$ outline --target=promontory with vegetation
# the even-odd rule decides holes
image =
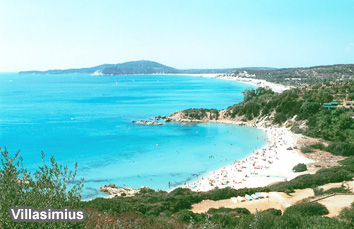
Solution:
[[[350,156],[354,156],[354,105],[352,101],[354,100],[354,81],[350,80],[348,81],[333,81],[294,88],[280,93],[275,93],[270,89],[261,88],[245,90],[244,94],[244,101],[238,104],[233,105],[223,110],[209,109],[199,109],[193,108],[174,113],[168,117],[174,121],[180,121],[187,120],[199,122],[213,120],[227,120],[245,122],[260,123],[262,122],[269,125],[277,125],[279,126],[284,124],[296,133],[301,133],[307,136],[317,138],[321,138],[329,142],[328,151],[337,155]]]

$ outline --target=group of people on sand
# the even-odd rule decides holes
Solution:
[[[266,128],[267,136],[267,143],[264,147],[252,152],[252,155],[245,159],[241,160],[234,161],[233,164],[212,172],[208,176],[202,177],[194,182],[190,183],[184,185],[185,188],[188,188],[194,191],[207,191],[213,189],[217,187],[221,188],[226,187],[241,188],[243,184],[252,176],[258,175],[258,171],[269,169],[275,161],[275,160],[279,160],[278,155],[278,149],[288,147],[288,142],[284,138],[284,134],[283,130],[274,128]]]

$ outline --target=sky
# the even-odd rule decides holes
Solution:
[[[321,65],[354,63],[354,0],[192,0],[167,1],[163,0],[4,0],[0,0],[0,72],[14,72],[24,70],[43,70],[90,67],[106,63],[110,64],[138,60],[150,60],[181,69],[196,68],[276,67],[303,67]]]

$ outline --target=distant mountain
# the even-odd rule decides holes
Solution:
[[[272,68],[238,68],[216,69],[184,69],[182,70],[171,67],[153,61],[141,60],[139,61],[134,61],[117,64],[106,64],[97,66],[90,68],[69,69],[61,70],[35,71],[21,71],[20,74],[84,74],[107,75],[117,75],[140,74],[194,74],[217,73],[228,73],[239,70],[257,69],[268,70]]]
[[[146,74],[169,73],[174,73],[179,70],[157,63],[157,62],[141,60],[142,61],[135,61],[127,62],[119,64],[106,64],[97,66],[90,68],[67,69],[63,70],[59,70],[37,71],[23,71],[19,74],[92,74],[113,75],[136,74]]]
[[[115,75],[134,74],[148,74],[169,73],[174,73],[178,72],[178,70],[174,68],[158,63],[157,62],[141,60],[142,61],[135,61],[127,62],[120,64],[111,65],[103,68],[99,70],[101,74],[108,75]]]

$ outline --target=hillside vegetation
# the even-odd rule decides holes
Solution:
[[[317,66],[305,68],[287,68],[279,69],[257,70],[247,70],[248,74],[254,75],[254,78],[264,79],[271,82],[282,83],[298,84],[309,83],[311,84],[319,82],[326,82],[335,80],[352,79],[354,78],[354,64],[340,64],[342,65],[337,65]],[[232,73],[232,75],[238,75],[244,71],[238,70]]]
[[[230,188],[216,189],[206,192],[193,192],[188,189],[179,188],[169,193],[162,191],[157,191],[147,188],[137,195],[132,197],[118,197],[111,199],[97,198],[91,201],[82,203],[85,209],[95,209],[112,217],[116,216],[124,226],[131,225],[138,226],[147,225],[148,228],[153,227],[162,228],[166,227],[173,228],[350,228],[354,222],[354,212],[353,208],[344,209],[342,216],[345,221],[333,218],[321,217],[329,212],[323,205],[310,203],[300,203],[285,211],[283,215],[279,210],[271,209],[251,215],[247,209],[210,209],[207,214],[199,214],[188,211],[193,204],[201,202],[203,200],[219,200],[259,192],[280,191],[291,193],[296,189],[313,188],[327,183],[353,180],[354,172],[354,157],[351,157],[341,162],[341,166],[319,170],[316,174],[311,174],[302,175],[290,181],[263,188],[247,188],[235,190]],[[139,221],[132,221],[126,218],[127,214],[133,215],[139,219]]]
[[[193,192],[188,189],[179,188],[169,193],[165,191],[157,191],[144,187],[138,195],[130,197],[116,197],[112,199],[99,198],[86,202],[80,202],[82,183],[75,178],[76,171],[71,172],[65,167],[57,164],[52,157],[50,165],[43,165],[32,175],[21,165],[22,161],[18,154],[10,155],[6,150],[1,153],[2,168],[0,168],[1,216],[0,223],[2,228],[142,228],[352,228],[354,221],[354,208],[350,207],[343,210],[340,215],[340,219],[321,217],[329,211],[321,204],[303,203],[295,205],[284,212],[274,209],[270,209],[254,214],[243,208],[231,209],[224,208],[218,209],[210,209],[207,214],[197,214],[190,211],[192,204],[208,199],[213,200],[230,199],[228,198],[258,192],[281,191],[292,192],[292,189],[314,187],[330,182],[339,182],[352,179],[354,175],[354,156],[341,162],[342,166],[319,170],[316,174],[300,176],[294,180],[263,188],[246,188],[237,190],[229,188],[217,189],[206,192]],[[40,224],[31,222],[17,223],[12,223],[7,210],[8,206],[32,206],[37,209],[51,206],[58,209],[67,206],[74,208],[84,208],[87,213],[87,221],[80,223],[44,223]],[[67,188],[67,182],[79,183],[71,189]]]
[[[241,119],[244,121],[257,120],[266,120],[272,124],[281,125],[285,124],[287,127],[291,127],[295,133],[301,133],[310,137],[321,138],[331,143],[326,149],[322,148],[336,155],[340,155],[347,156],[354,155],[354,120],[352,117],[354,114],[353,108],[347,109],[340,108],[334,109],[323,108],[321,104],[336,101],[342,101],[348,94],[348,99],[354,100],[354,81],[343,81],[337,82],[333,82],[322,83],[309,86],[296,88],[279,93],[275,93],[271,90],[262,88],[245,90],[244,95],[244,101],[229,107],[223,112],[217,113],[215,109],[189,109],[182,111],[184,117],[196,120],[210,119],[215,120],[219,118],[228,120]]]

